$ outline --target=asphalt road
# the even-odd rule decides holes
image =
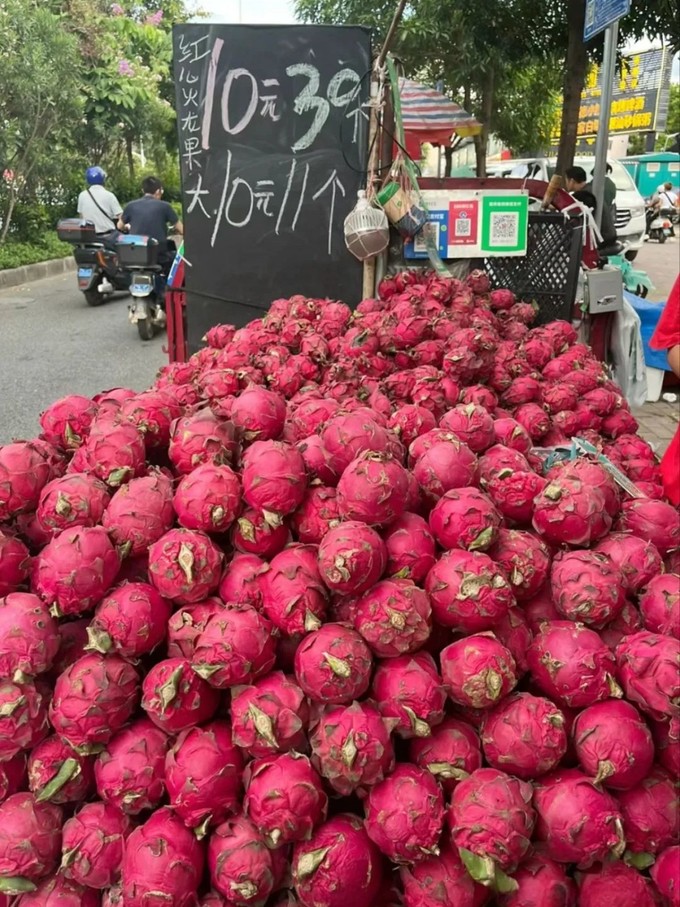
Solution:
[[[144,344],[138,337],[136,328],[127,321],[127,297],[118,295],[100,307],[90,309],[77,289],[75,272],[0,291],[0,445],[14,438],[31,438],[39,432],[38,415],[49,403],[72,392],[90,396],[102,390],[117,386],[125,386],[140,390],[150,386],[159,367],[168,360],[163,350],[166,340],[165,332]]]
[[[649,301],[666,301],[677,276],[680,264],[680,232],[676,226],[676,238],[668,239],[663,245],[651,241],[644,244],[639,253],[634,263],[634,267],[646,271],[654,283],[654,289],[650,291],[648,297]]]

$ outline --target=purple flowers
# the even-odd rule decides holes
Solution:
[[[125,59],[121,59],[118,63],[118,74],[122,76],[134,76],[134,70],[132,66],[129,61]]]

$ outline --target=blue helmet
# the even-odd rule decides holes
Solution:
[[[103,185],[106,178],[106,173],[100,166],[92,166],[86,169],[86,180],[89,185]]]

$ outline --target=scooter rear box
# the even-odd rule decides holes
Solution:
[[[157,265],[159,244],[154,238],[138,235],[119,236],[116,246],[120,263],[123,268],[134,266],[139,267],[152,267]]]
[[[60,240],[74,244],[95,243],[99,241],[96,234],[94,223],[77,218],[67,218],[59,221],[57,225],[57,235]]]

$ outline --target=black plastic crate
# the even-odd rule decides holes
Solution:
[[[78,218],[69,218],[60,220],[57,225],[57,235],[60,240],[74,244],[94,243],[98,242],[94,224],[88,221],[84,221]]]
[[[493,288],[509,288],[522,301],[536,303],[539,309],[535,324],[544,324],[557,320],[571,320],[578,283],[581,261],[584,223],[582,214],[566,217],[558,212],[529,212],[527,254],[522,257],[497,257],[484,260],[484,266]]]
[[[140,267],[153,267],[157,264],[159,247],[158,241],[150,237],[135,235],[123,236],[121,235],[116,243],[116,247],[121,265],[125,267],[135,266]]]

